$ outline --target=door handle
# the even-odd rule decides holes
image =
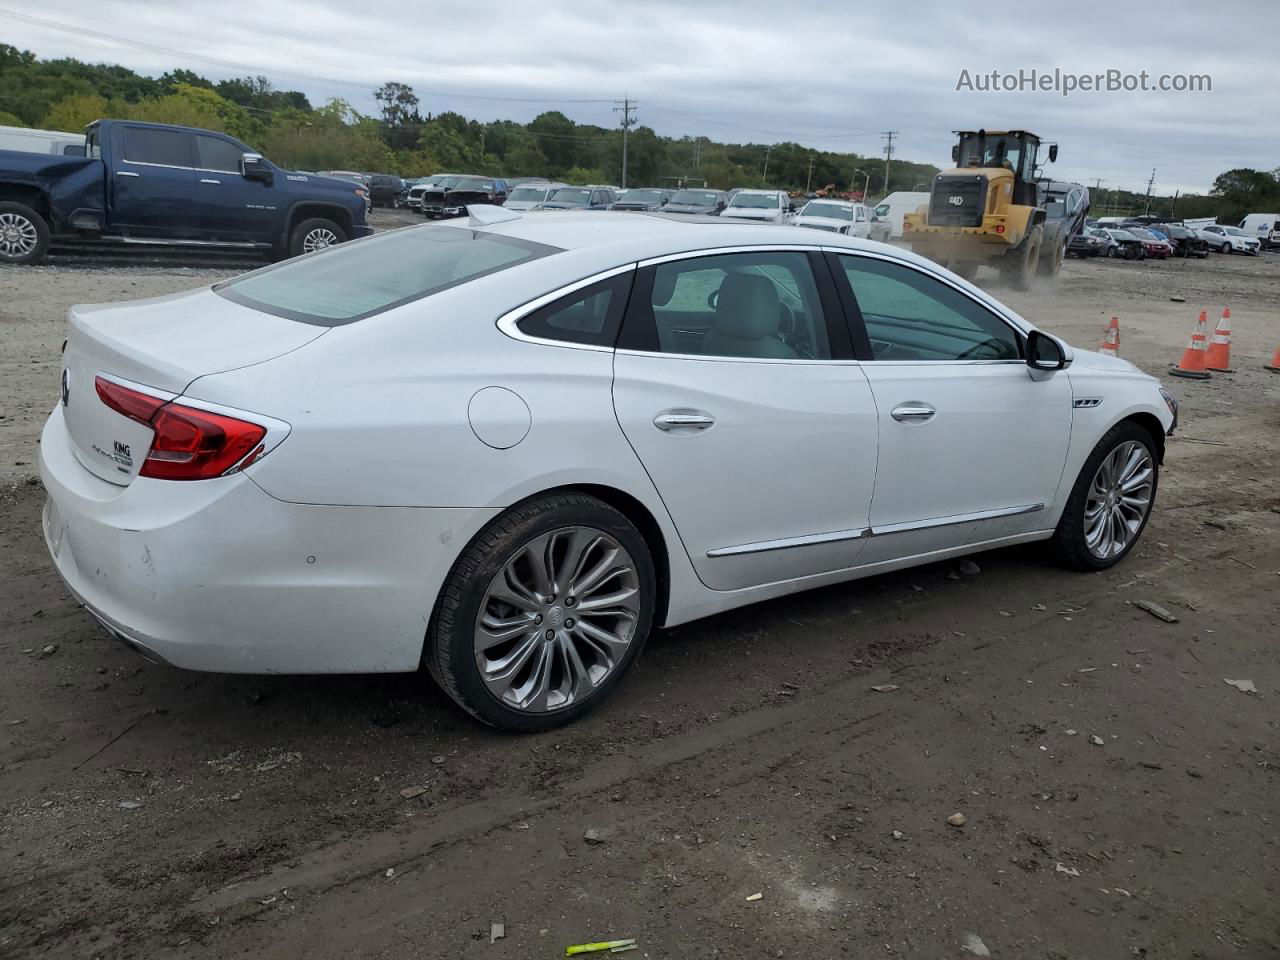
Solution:
[[[221,180],[209,178],[201,178],[199,182],[206,184],[221,184]]]
[[[654,426],[663,431],[682,430],[689,430],[700,431],[711,427],[715,421],[713,417],[707,414],[694,411],[667,411],[657,414],[653,420]]]
[[[117,171],[116,175],[123,177],[138,177],[141,175],[139,173],[130,171]]]
[[[935,416],[936,409],[925,403],[912,402],[899,405],[891,410],[891,415],[897,422],[925,422]]]

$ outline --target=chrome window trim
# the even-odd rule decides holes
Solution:
[[[853,529],[801,536],[782,538],[713,549],[707,551],[706,556],[710,558],[720,558],[747,555],[806,546],[849,541],[864,538],[869,532],[868,528]]]
[[[870,532],[872,537],[888,535],[962,524],[970,522],[1004,518],[1025,515],[1042,511],[1045,507],[1044,503],[988,510],[951,516],[877,526],[873,525]]]
[[[663,255],[642,260],[636,265],[640,268],[688,259],[745,253],[788,252],[822,252],[824,248],[818,243],[798,241],[794,243],[771,243],[756,245],[738,245],[703,249]]]
[[[518,327],[519,321],[539,309],[563,297],[599,282],[636,270],[637,264],[633,262],[595,274],[555,289],[501,315],[496,322],[496,326],[503,334],[517,341],[546,346],[612,353],[616,349],[612,346],[579,343],[534,336],[526,333]]]

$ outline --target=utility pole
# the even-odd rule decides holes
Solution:
[[[889,192],[890,163],[893,153],[893,141],[899,132],[891,130],[882,133],[882,139],[886,140],[885,155],[885,175],[884,192],[886,196]]]
[[[636,109],[637,103],[624,94],[624,100],[614,102],[613,112],[622,112],[623,146],[622,163],[621,188],[625,189],[627,184],[628,144],[628,134],[629,128],[632,124],[632,114]]]
[[[806,194],[810,192],[811,183],[814,164],[814,160],[812,156],[809,161],[805,192]]]
[[[695,138],[694,165],[694,170],[697,171],[699,167],[700,159],[701,136]]]
[[[1149,215],[1152,190],[1156,172],[1156,168],[1153,168],[1147,187],[1146,195],[1146,199],[1144,211],[1144,215]]]
[[[767,185],[768,179],[768,168],[771,146],[767,146],[766,151],[766,155],[764,165],[763,179],[765,184]]]

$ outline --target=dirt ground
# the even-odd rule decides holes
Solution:
[[[1167,379],[1184,404],[1150,525],[1136,552],[1109,574],[1066,574],[1028,548],[978,555],[979,574],[950,579],[951,565],[932,566],[776,601],[658,634],[614,699],[583,722],[549,735],[513,737],[478,728],[420,677],[259,678],[200,675],[146,663],[108,638],[69,598],[49,562],[40,532],[35,439],[56,391],[64,312],[73,302],[147,296],[200,284],[253,265],[246,261],[72,254],[35,269],[0,271],[0,664],[0,957],[552,958],[579,942],[636,936],[641,958],[933,958],[981,955],[1038,960],[1280,958],[1280,378],[1261,369],[1280,341],[1280,255],[1138,264],[1069,261],[1058,284],[1029,296],[993,288],[1025,316],[1082,347],[1093,347],[1112,313],[1121,318],[1121,354],[1157,375],[1181,354],[1197,311],[1232,308],[1236,372],[1204,383]],[[1131,605],[1153,600],[1178,617],[1168,624]],[[1252,680],[1256,695],[1223,680]]]

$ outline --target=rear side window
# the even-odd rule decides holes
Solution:
[[[197,165],[200,169],[219,172],[240,173],[240,164],[244,151],[239,145],[214,137],[196,135]]]
[[[124,159],[129,162],[182,167],[191,167],[191,161],[188,156],[187,143],[188,135],[180,131],[152,128],[126,127],[124,133]]]
[[[624,274],[595,283],[528,314],[517,323],[518,328],[529,336],[578,344],[614,346],[634,275],[634,270]]]
[[[562,251],[558,248],[524,240],[457,227],[425,226],[391,231],[354,243],[342,244],[216,285],[213,290],[227,299],[270,314],[321,326],[336,326],[354,322],[475,279]]]

